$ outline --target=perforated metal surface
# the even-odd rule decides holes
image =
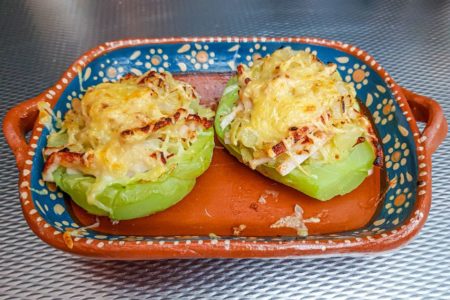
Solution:
[[[129,1],[4,1],[0,2],[0,112],[2,118],[10,107],[38,93],[55,82],[70,63],[86,50],[104,41],[132,37],[221,35],[312,36],[340,40],[357,45],[371,53],[401,85],[439,100],[448,118],[450,109],[450,2],[440,1],[312,1],[308,2],[280,1],[157,1],[150,2]],[[353,258],[349,257],[290,260],[186,260],[131,262],[97,261],[71,256],[47,246],[32,233],[23,219],[18,198],[17,175],[13,157],[1,135],[0,160],[0,298],[83,298],[87,297],[122,298],[262,298],[323,298],[330,297],[351,298],[450,298],[450,209],[448,177],[450,173],[450,143],[447,139],[433,157],[433,202],[428,222],[418,237],[404,248],[382,255]]]

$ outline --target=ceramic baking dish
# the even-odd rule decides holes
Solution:
[[[427,218],[431,201],[431,156],[446,135],[447,124],[439,104],[430,98],[413,93],[397,85],[385,70],[370,55],[356,47],[340,42],[313,38],[203,37],[123,40],[105,43],[87,52],[71,65],[56,84],[34,98],[25,101],[9,111],[4,121],[5,136],[15,155],[19,172],[19,194],[24,215],[32,230],[43,240],[56,248],[81,255],[107,259],[139,259],[217,257],[276,257],[378,252],[400,246],[417,234]],[[72,99],[81,98],[88,87],[106,81],[113,81],[128,73],[141,74],[150,69],[160,71],[167,70],[196,87],[205,103],[212,106],[218,101],[226,82],[239,63],[251,64],[253,59],[270,53],[283,46],[287,46],[312,52],[322,61],[336,63],[344,80],[353,84],[360,100],[372,117],[380,140],[382,151],[382,165],[353,192],[326,202],[317,201],[289,188],[273,182],[241,165],[217,144],[211,168],[200,177],[192,193],[177,205],[165,211],[148,217],[116,223],[106,218],[94,218],[75,205],[53,186],[46,185],[41,178],[43,163],[42,152],[49,130],[37,121],[39,101],[48,101],[53,107],[55,114],[63,116],[69,108]],[[306,224],[310,235],[300,238],[292,228],[276,229],[269,226],[279,219],[292,214],[296,203],[303,208],[305,219],[316,221]],[[416,121],[426,122],[425,129],[420,133]],[[31,139],[27,141],[24,135],[32,129]]]

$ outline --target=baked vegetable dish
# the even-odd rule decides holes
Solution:
[[[191,191],[195,184],[197,177],[207,169],[211,161],[214,145],[214,132],[212,126],[213,111],[199,104],[199,96],[191,85],[174,79],[170,73],[159,73],[151,71],[141,76],[127,75],[118,82],[112,83],[103,83],[88,89],[82,100],[74,99],[71,108],[48,137],[48,144],[43,153],[46,159],[43,175],[44,181],[53,182],[64,191],[80,206],[92,214],[108,216],[115,220],[131,219],[148,215],[165,209],[175,204]],[[45,112],[40,116],[45,118]]]
[[[215,121],[215,130],[220,141],[230,153],[251,168],[274,180],[294,188],[318,200],[327,200],[352,191],[371,173],[376,154],[377,139],[369,120],[360,109],[353,86],[343,81],[334,64],[324,64],[311,53],[284,48],[255,61],[251,68],[241,64],[237,68],[237,75],[231,78],[226,87],[217,109]]]

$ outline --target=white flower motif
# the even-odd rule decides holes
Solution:
[[[97,74],[97,75],[93,76],[93,80],[99,80],[99,79],[103,82],[113,82],[117,80],[123,75],[122,72],[124,71],[123,67],[117,67],[118,62],[115,59],[111,64],[111,60],[107,60],[105,63],[101,63],[100,65],[100,69]]]
[[[400,143],[398,139],[397,137],[394,144],[394,146],[389,148],[387,152],[389,153],[384,157],[385,161],[385,167],[387,168],[391,168],[395,170],[399,169],[400,166],[404,166],[407,162],[407,158],[410,153],[410,151],[407,147],[407,143]]]
[[[210,65],[214,64],[214,60],[215,54],[213,51],[209,51],[209,46],[205,44],[204,45],[198,44],[194,44],[194,49],[190,53],[185,55],[186,59],[188,59],[194,66],[195,70],[203,69],[205,70],[209,68]]]
[[[160,72],[164,72],[166,68],[168,68],[170,64],[169,65],[168,58],[169,58],[167,54],[164,54],[163,50],[160,48],[157,49],[153,48],[149,50],[149,54],[145,55],[145,57],[146,61],[144,65],[146,69]],[[137,61],[136,65],[140,65],[138,63]]]
[[[396,109],[393,101],[394,100],[385,98],[386,99],[383,99],[381,103],[380,103],[376,106],[377,110],[373,115],[376,124],[380,123],[384,126],[388,121],[392,121],[394,117],[394,113]]]
[[[266,46],[261,46],[261,44],[257,43],[256,42],[249,50],[249,55],[247,55],[245,59],[246,59],[247,63],[248,66],[252,66],[254,61],[264,56],[262,52],[264,52],[268,49],[267,48]]]
[[[395,192],[395,195],[391,195],[389,198],[389,202],[386,204],[385,208],[387,209],[387,213],[390,215],[395,214],[393,213],[400,214],[403,210],[403,208],[407,208],[410,206],[410,202],[408,200],[412,198],[412,193],[408,187],[404,187],[406,188],[397,188]]]

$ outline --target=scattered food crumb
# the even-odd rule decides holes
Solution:
[[[46,185],[48,189],[52,192],[56,192],[57,191],[57,187],[56,184],[52,183],[46,182]]]
[[[257,211],[258,211],[258,204],[256,202],[252,202],[249,207],[254,210]]]
[[[265,198],[262,196],[260,196],[260,198],[258,200],[259,203],[264,204],[267,202]]]
[[[219,236],[214,233],[209,233],[209,237],[212,239],[217,239]]]
[[[279,194],[279,192],[277,191],[271,190],[267,190],[264,192],[268,195],[271,195],[272,197],[277,198]]]
[[[278,198],[279,192],[272,190],[265,190],[263,194],[259,197],[258,202],[262,204],[268,203],[267,202],[268,198],[271,197],[277,201],[278,201]]]
[[[65,232],[63,234],[63,240],[65,244],[69,249],[73,249],[74,243],[72,238],[73,236],[78,237],[80,237],[86,234],[86,230],[89,229],[99,227],[100,223],[98,218],[96,218],[96,222],[93,224],[88,226],[82,227],[76,229],[72,228],[66,228]]]
[[[119,224],[120,221],[118,220],[111,220],[112,225],[116,225]]]
[[[213,110],[216,111],[217,107],[217,104],[219,99],[216,96],[214,99],[214,102],[210,102],[212,103],[207,104],[208,107]]]
[[[65,232],[66,235],[66,233],[71,236],[80,237],[86,234],[87,233],[87,229],[91,229],[96,228],[100,226],[100,222],[98,218],[96,216],[96,222],[90,225],[78,228],[67,228]]]
[[[329,212],[328,210],[322,210],[316,217],[322,220],[328,218]]]
[[[302,236],[307,236],[308,234],[308,230],[303,220],[303,211],[301,207],[300,206],[296,204],[294,208],[294,214],[292,215],[280,218],[280,219],[269,227],[274,228],[284,228],[282,227],[295,229],[297,231],[297,235]]]
[[[74,248],[73,247],[73,242],[71,234],[71,229],[66,229],[68,230],[64,232],[63,237],[64,242],[66,246],[70,249]]]
[[[243,224],[242,224],[238,226],[235,226],[231,229],[233,229],[233,235],[235,236],[239,236],[242,232],[242,231],[246,229],[247,226]]]
[[[311,218],[306,219],[302,222],[307,223],[320,223],[321,219],[320,221],[320,218],[315,217],[311,217]]]
[[[225,148],[222,146],[217,146],[217,145],[213,148],[217,149],[221,149],[221,150]]]

